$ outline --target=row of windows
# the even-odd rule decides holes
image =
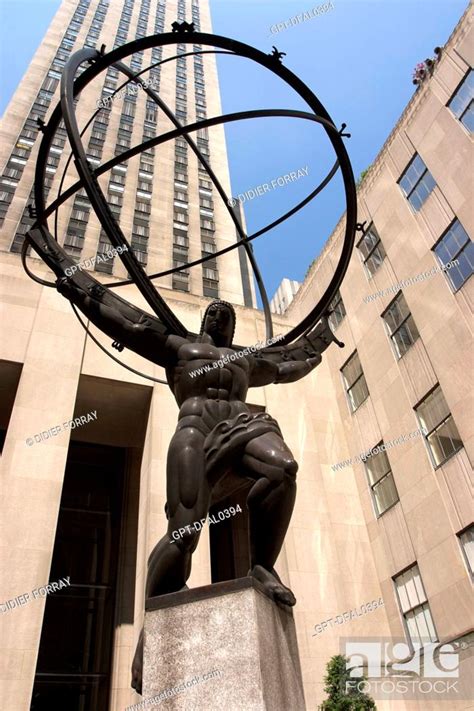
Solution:
[[[91,0],[85,0],[76,10],[71,20],[36,98],[23,127],[15,148],[12,153],[0,180],[0,190],[5,199],[0,199],[0,226],[2,225],[27,162],[39,130],[37,119],[45,119],[46,113],[59,82],[60,74],[75,42],[75,38],[81,27]],[[20,239],[14,238],[11,249],[15,251],[21,250],[24,233],[20,232]],[[19,225],[24,226],[25,222],[22,218]],[[47,172],[53,172],[52,167]]]
[[[67,229],[64,247],[69,254],[79,257],[84,244],[87,225],[90,215],[90,206],[84,192],[80,191],[76,196]],[[110,111],[102,111],[96,118],[93,123],[87,151],[88,158],[94,165],[98,165],[102,156],[109,120]],[[112,212],[117,220],[120,216],[122,197],[119,191],[124,182],[124,176],[119,170],[113,169],[109,178],[108,195],[107,199]],[[116,86],[119,74],[117,69],[109,68],[107,72],[103,87],[103,95],[106,88],[113,92]],[[97,254],[102,255],[110,249],[111,245],[105,232],[101,228]],[[114,46],[118,46],[118,38],[123,31],[128,28],[131,19],[123,11],[121,18]],[[95,270],[111,274],[113,266],[113,259],[109,259],[96,263]],[[133,0],[125,5],[124,10],[133,7]],[[99,11],[102,3],[98,7]]]
[[[153,148],[140,154],[139,175],[136,197],[134,219],[132,229],[131,245],[138,261],[146,267],[147,259],[149,228],[147,222],[151,207],[152,183],[146,179],[146,175],[153,172]],[[130,146],[137,99],[135,94],[127,96],[123,103],[115,151],[115,156],[119,155]],[[112,170],[109,182],[109,201],[116,220],[119,220],[122,205],[127,173],[126,164],[121,164]],[[135,39],[145,36],[150,6],[149,0],[142,0],[140,8]],[[130,68],[135,72],[140,72],[143,58],[143,51],[133,53],[130,63]],[[114,260],[110,259],[97,265],[101,271],[112,273]],[[106,251],[109,247],[106,235],[102,234],[98,249],[99,253]],[[153,137],[156,133],[146,124],[142,140]],[[124,18],[123,27],[126,32],[122,40],[126,41],[131,17]],[[145,120],[150,120],[147,113]]]
[[[425,438],[434,466],[440,466],[463,447],[459,434],[442,392],[438,384],[415,409],[420,423],[425,429],[426,433]],[[379,451],[378,453],[370,456],[365,463],[365,467],[372,498],[375,513],[377,517],[381,515],[399,501],[398,493],[393,476],[389,458],[386,451]],[[383,439],[374,446],[381,448],[384,444]]]
[[[432,248],[442,266],[450,265],[448,269],[444,270],[445,275],[455,291],[461,288],[474,272],[474,246],[467,233],[457,218],[456,218]],[[375,226],[371,224],[365,232],[357,245],[363,263],[369,278],[373,276],[385,259],[386,253]],[[454,265],[450,263],[458,260]]]
[[[425,431],[424,438],[434,467],[439,467],[462,448],[463,444],[443,394],[439,385],[436,385],[414,409],[420,424]],[[354,351],[341,370],[342,377],[349,406],[353,414],[369,396],[369,391],[357,351]],[[385,477],[390,470],[387,453],[382,452],[369,458],[366,463],[371,487],[378,484],[380,477],[375,476],[377,472],[382,472]],[[379,515],[382,511],[380,503],[375,496],[375,507]],[[392,484],[387,483],[388,488],[393,490]],[[371,471],[375,467],[376,471]]]
[[[138,181],[135,202],[135,211],[133,220],[131,245],[135,255],[142,266],[146,267],[148,260],[148,239],[150,235],[149,221],[151,210],[151,199],[153,191],[153,184],[151,179],[154,169],[154,148],[150,148],[140,154]],[[145,122],[142,141],[152,138],[156,135],[156,124],[158,116],[157,108],[154,102],[147,99],[145,113]],[[140,10],[139,23],[135,38],[144,37],[147,25],[150,8],[149,0],[143,0]],[[135,71],[140,71],[144,52],[137,52],[133,56],[130,66]],[[153,78],[155,87],[160,78],[160,69],[153,69]],[[162,53],[152,54],[152,61],[159,61]]]
[[[148,259],[149,217],[151,211],[151,199],[154,185],[150,179],[154,169],[154,147],[140,153],[139,176],[136,193],[134,219],[132,227],[131,246],[138,261],[146,268]],[[155,128],[157,117],[157,111],[155,103],[147,100],[146,104],[145,123],[142,141],[153,137],[157,134]],[[143,0],[141,4],[138,27],[135,38],[144,37],[148,21],[150,5],[149,0]],[[139,71],[142,64],[143,52],[137,52],[132,56],[131,67],[135,71]],[[160,76],[160,70],[156,69],[153,73],[155,83]]]
[[[181,271],[172,274],[172,288],[179,291],[189,292],[189,273],[185,266],[189,259],[188,249],[189,245],[189,240],[187,232],[189,220],[187,211],[188,207],[187,143],[182,137],[175,140],[175,180],[179,185],[175,185],[174,198],[175,202],[174,213],[173,246],[173,268],[182,267]],[[176,64],[176,99],[175,114],[179,121],[187,121],[187,103],[186,58],[178,58]],[[185,11],[184,2],[180,0],[177,7],[177,17],[180,22],[185,21]],[[177,54],[186,52],[186,45],[177,44]]]
[[[108,9],[109,4],[108,0],[100,0],[87,35],[84,42],[84,46],[95,47],[104,23]]]
[[[208,178],[207,173],[201,164],[199,164],[200,220],[202,247],[202,256],[207,256],[216,252],[217,248],[214,240],[215,230],[213,215],[212,183]],[[197,120],[207,118],[206,106],[203,61],[202,56],[196,55],[194,59],[195,103]],[[213,298],[218,298],[218,274],[216,260],[208,260],[203,266],[203,295]],[[210,155],[207,129],[201,129],[197,135],[197,145],[202,155],[209,161]],[[197,3],[193,3],[192,16],[196,31],[200,31],[199,9]],[[201,45],[193,45],[193,51],[202,51]]]

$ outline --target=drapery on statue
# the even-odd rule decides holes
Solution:
[[[321,361],[321,354],[333,340],[340,345],[324,319],[308,334],[290,345],[265,348],[192,376],[192,372],[240,350],[232,345],[236,321],[234,307],[226,302],[214,301],[206,309],[200,333],[181,337],[170,332],[160,320],[122,299],[84,272],[66,277],[65,269],[75,263],[45,230],[31,230],[29,239],[57,275],[57,290],[73,303],[100,329],[118,344],[165,368],[168,383],[179,407],[178,424],[169,447],[167,463],[167,504],[168,530],[149,556],[145,597],[153,597],[185,589],[191,570],[191,559],[201,533],[191,525],[208,514],[213,487],[230,469],[253,482],[247,500],[249,515],[250,575],[259,580],[277,603],[292,606],[296,600],[291,590],[282,583],[274,568],[290,521],[295,501],[297,464],[284,441],[277,422],[267,413],[252,414],[245,402],[249,387],[258,387],[275,383],[292,383],[310,373]],[[141,694],[143,637],[141,633],[132,667],[132,687]],[[187,527],[186,533],[176,541],[171,537],[172,532]]]

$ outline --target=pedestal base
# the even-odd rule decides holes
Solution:
[[[306,711],[293,615],[291,609],[277,605],[254,578],[247,577],[236,580],[207,586],[155,598],[148,600],[145,616],[143,701],[156,697],[154,703],[144,707],[154,708],[155,703],[167,709],[197,711]]]

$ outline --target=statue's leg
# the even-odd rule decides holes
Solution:
[[[200,538],[200,532],[192,527],[194,523],[207,516],[210,502],[210,489],[205,476],[205,467],[203,451],[204,435],[194,428],[188,427],[177,431],[172,438],[168,452],[167,465],[167,485],[168,531],[156,545],[149,557],[146,585],[146,598],[162,595],[180,590],[184,587],[191,572],[191,558]],[[141,694],[142,680],[143,630],[137,645],[132,667],[132,687]],[[172,532],[179,532],[180,528],[186,532],[175,541]]]
[[[296,600],[291,590],[282,584],[274,568],[275,562],[280,552],[293,510],[296,494],[296,474],[298,466],[289,449],[278,434],[272,432],[261,435],[250,441],[246,446],[242,462],[245,467],[246,473],[256,480],[249,493],[247,500],[250,528],[249,532],[251,568],[250,574],[260,580],[277,601],[293,606]]]

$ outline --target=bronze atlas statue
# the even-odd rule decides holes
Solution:
[[[327,324],[328,308],[346,272],[357,229],[355,183],[343,141],[345,124],[339,131],[317,98],[298,78],[282,65],[283,54],[275,48],[269,55],[231,39],[194,31],[193,24],[173,23],[173,32],[142,38],[107,53],[86,48],[75,53],[67,63],[61,81],[61,98],[47,125],[41,122],[43,137],[38,157],[35,182],[35,204],[31,208],[32,226],[23,245],[22,258],[27,273],[40,284],[56,288],[69,302],[90,337],[101,346],[81,319],[78,310],[111,339],[118,352],[126,348],[165,369],[166,381],[179,406],[178,423],[169,447],[167,463],[167,505],[168,530],[149,556],[146,590],[147,598],[182,590],[190,574],[192,557],[201,533],[193,523],[207,516],[213,490],[230,470],[251,483],[248,495],[250,576],[256,577],[278,604],[293,606],[296,601],[292,592],[281,581],[274,568],[292,515],[295,499],[297,465],[276,421],[267,413],[252,413],[245,401],[250,387],[291,383],[307,376],[321,361],[321,354],[333,341],[340,345]],[[308,204],[341,168],[346,197],[346,227],[341,257],[326,292],[304,320],[270,347],[246,347],[233,345],[236,317],[233,305],[219,300],[211,302],[206,309],[199,335],[188,331],[154,288],[152,280],[179,270],[183,266],[147,276],[112,213],[97,180],[100,175],[142,151],[182,135],[205,168],[229,212],[239,238],[234,244],[211,255],[212,259],[234,248],[244,249],[252,265],[263,304],[268,340],[273,334],[268,299],[249,243]],[[254,235],[245,234],[221,184],[190,135],[198,129],[232,121],[275,116],[284,116],[317,122],[324,129],[338,157],[327,177],[296,207]],[[147,81],[139,77],[151,67],[134,74],[121,60],[136,52],[179,42],[192,45],[192,50],[158,62],[154,66],[185,56],[219,52],[244,57],[260,64],[291,86],[307,103],[312,112],[285,110],[264,110],[233,113],[183,126]],[[97,168],[88,162],[74,114],[75,99],[89,82],[111,65],[126,76],[125,84],[139,86],[169,118],[175,128],[127,150]],[[85,190],[111,245],[118,250],[131,278],[104,286],[84,270],[75,268],[75,263],[48,228],[48,217],[81,188]],[[45,171],[51,143],[63,120],[80,180],[59,195],[46,206]],[[116,288],[134,282],[155,314],[151,315],[115,294]],[[28,248],[33,247],[55,275],[55,281],[47,281],[33,274],[27,263]],[[132,666],[132,686],[141,694],[143,642],[141,635]],[[84,131],[98,112],[110,110],[110,102],[102,102]],[[171,534],[180,529],[186,532],[175,541]],[[186,268],[205,262],[208,256],[189,264]],[[78,73],[82,63],[91,65]]]

